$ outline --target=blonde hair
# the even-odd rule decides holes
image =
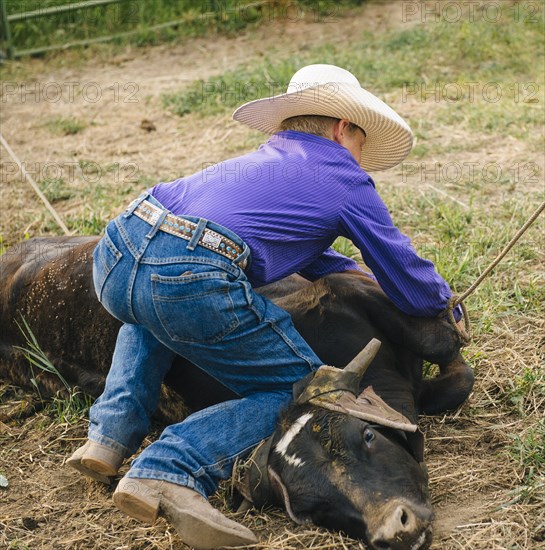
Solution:
[[[279,131],[292,130],[312,134],[323,137],[330,138],[333,125],[340,120],[339,118],[317,115],[299,115],[283,120],[279,126]],[[353,133],[360,127],[350,122],[348,129]]]

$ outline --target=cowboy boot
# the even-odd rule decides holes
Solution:
[[[106,484],[110,484],[112,476],[116,475],[123,461],[123,456],[110,448],[101,444],[88,440],[82,447],[78,448],[66,462],[66,464],[77,470],[87,476]]]
[[[114,504],[124,513],[141,521],[151,524],[155,522],[159,512],[174,526],[184,543],[198,550],[205,550],[222,547],[240,546],[258,543],[255,535],[247,528],[229,519],[217,510],[203,497],[197,492],[184,486],[160,480],[131,478],[125,476],[120,481],[113,495]]]

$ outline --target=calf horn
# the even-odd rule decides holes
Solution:
[[[325,365],[319,368],[316,372],[312,373],[312,378],[307,377],[294,385],[294,397],[297,403],[302,404],[321,395],[329,393],[347,391],[357,397],[360,383],[368,367],[376,355],[381,345],[380,341],[373,338],[357,356],[343,369]]]
[[[359,378],[360,383],[367,369],[381,347],[381,341],[375,338],[373,338],[350,362],[343,370],[346,372],[352,372],[357,374]]]

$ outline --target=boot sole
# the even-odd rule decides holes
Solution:
[[[239,532],[241,526],[237,525],[232,528],[225,526],[221,526],[211,521],[193,514],[189,511],[169,513],[168,509],[163,508],[162,511],[165,517],[176,529],[180,535],[184,543],[190,546],[196,550],[208,550],[218,548],[252,545],[258,542],[254,534],[248,530],[249,535],[244,535]]]
[[[101,460],[90,457],[81,459],[81,463],[83,467],[91,471],[93,471],[102,476],[115,476],[119,470],[116,469],[110,464]]]
[[[153,524],[156,520],[159,512],[160,496],[157,492],[152,491],[136,479],[132,480],[123,478],[114,493],[113,497],[113,501],[117,508],[126,514],[147,524]]]
[[[83,474],[88,477],[105,484],[110,485],[112,481],[110,477],[94,470],[85,466],[80,459],[68,459],[66,462],[67,465]]]

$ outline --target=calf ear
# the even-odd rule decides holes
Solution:
[[[407,433],[405,434],[413,452],[415,459],[419,462],[422,467],[424,467],[424,449],[425,441],[424,434],[419,428],[413,433]]]
[[[270,505],[283,505],[293,521],[298,524],[305,524],[311,522],[311,518],[296,515],[293,511],[291,505],[288,492],[280,477],[268,463],[272,444],[274,437],[272,436],[257,447],[255,452],[250,459],[251,463],[242,482],[238,483],[237,488],[244,498],[246,502],[252,503],[256,508],[260,508]],[[243,506],[248,506],[244,502]]]
[[[273,435],[266,440],[264,440],[258,446],[248,460],[249,464],[242,481],[237,484],[237,488],[243,497],[250,502],[257,508],[261,508],[268,505],[277,504],[274,500],[274,494],[271,489],[267,466],[272,445],[273,439]]]
[[[290,518],[297,524],[307,524],[313,522],[309,516],[300,516],[295,514],[292,508],[288,490],[282,481],[280,476],[275,472],[271,466],[268,466],[268,476],[270,480],[271,489],[273,490],[283,503],[286,510]]]

